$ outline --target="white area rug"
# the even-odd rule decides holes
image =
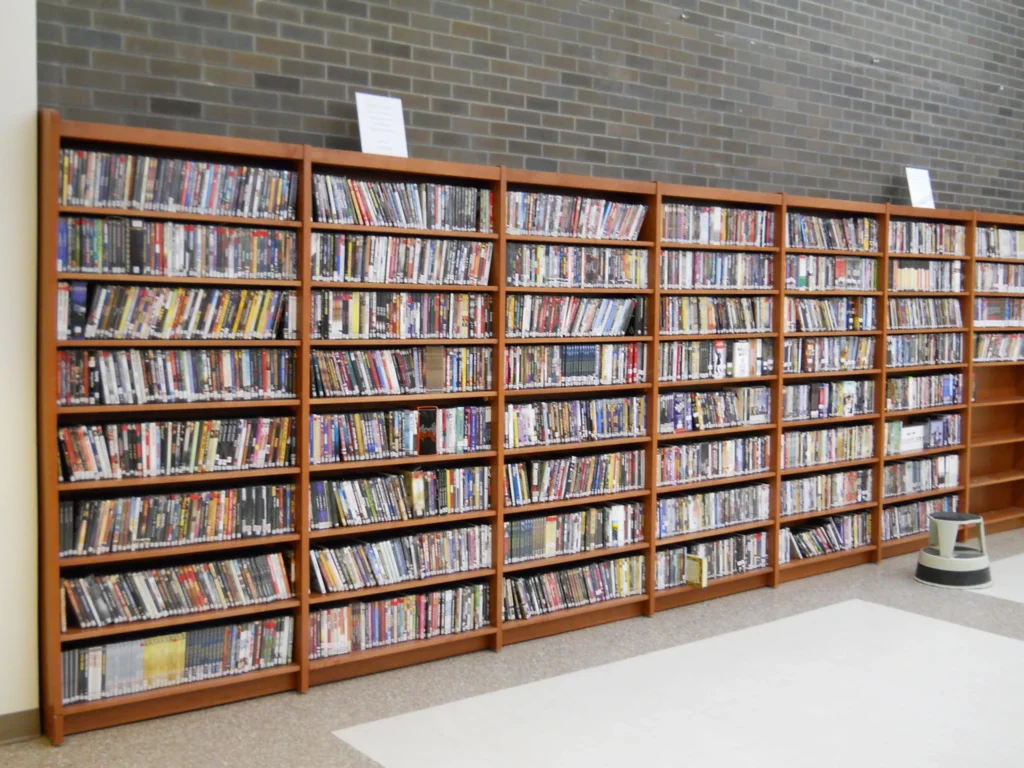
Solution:
[[[334,734],[386,768],[525,768],[661,765],[778,766],[789,768],[862,768],[866,765],[932,768],[974,766],[1018,768],[1024,764],[1024,642],[862,601],[854,600],[740,631],[553,678],[340,730]]]
[[[1024,604],[1024,554],[1020,554],[992,562],[991,568],[993,583],[989,588],[971,591],[975,594],[1004,599]],[[1024,764],[1024,756],[1022,756],[1022,764]]]

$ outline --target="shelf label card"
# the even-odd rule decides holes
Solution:
[[[920,168],[906,167],[907,181],[911,199],[911,206],[916,207],[935,209],[935,206],[929,170]]]
[[[366,153],[402,157],[408,157],[408,151],[401,99],[357,92],[356,97],[357,114],[362,152]]]

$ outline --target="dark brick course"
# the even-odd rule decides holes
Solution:
[[[907,202],[902,168],[908,164],[929,167],[940,206],[1019,211],[1024,197],[1024,5],[1018,0],[665,0],[187,0],[39,0],[39,102],[77,119],[359,149],[353,95],[362,89],[403,98],[412,156],[508,165],[514,167],[822,196]]]

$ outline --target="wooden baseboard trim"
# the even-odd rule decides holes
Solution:
[[[41,735],[40,720],[40,711],[36,709],[21,711],[0,715],[0,745],[32,739]]]

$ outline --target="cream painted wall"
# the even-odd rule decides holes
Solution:
[[[36,0],[4,0],[0,38],[0,230],[0,377],[0,402],[5,403],[0,420],[0,715],[38,708],[36,436],[35,411],[36,258],[37,93],[36,62]]]

